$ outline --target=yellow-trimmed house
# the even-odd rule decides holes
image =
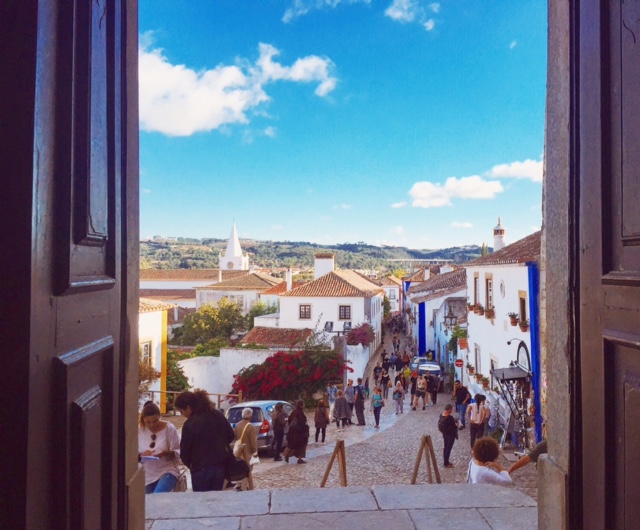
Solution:
[[[139,347],[142,360],[149,363],[156,371],[160,372],[161,377],[150,386],[150,391],[157,392],[153,397],[153,401],[159,404],[162,413],[166,413],[166,395],[167,371],[168,309],[173,309],[176,305],[143,298],[139,299]]]

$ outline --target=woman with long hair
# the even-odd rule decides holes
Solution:
[[[322,434],[322,438],[321,443],[325,445],[326,429],[328,424],[330,423],[328,410],[326,408],[323,400],[319,400],[317,406],[314,417],[315,429],[316,427],[315,436],[315,443],[318,444],[320,432]]]
[[[372,398],[371,402],[375,420],[375,428],[379,428],[381,410],[384,403],[379,387],[374,387]]]
[[[298,458],[297,464],[305,464],[306,449],[309,437],[309,429],[306,416],[304,412],[304,404],[302,400],[297,400],[295,408],[288,418],[289,426],[289,430],[287,436],[287,446],[283,452],[285,462],[289,463],[289,457],[294,456]]]
[[[180,447],[182,461],[191,471],[192,483],[194,492],[201,491],[222,490],[224,482],[226,467],[230,454],[230,444],[235,438],[234,432],[224,415],[214,407],[207,394],[202,390],[197,390],[193,392],[183,392],[176,398],[175,406],[180,413],[187,418],[182,429],[182,437]]]
[[[177,459],[180,454],[180,438],[174,425],[160,418],[160,408],[151,401],[147,401],[143,407],[139,418],[138,437],[138,456],[145,470],[145,494],[171,492],[174,488],[179,476],[179,471],[177,465]]]

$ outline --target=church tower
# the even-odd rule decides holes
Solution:
[[[505,247],[505,239],[504,241],[505,230],[502,226],[500,217],[499,216],[497,226],[493,228],[494,240],[494,246],[493,251],[495,252]]]
[[[237,233],[235,222],[234,221],[231,233],[225,252],[220,254],[219,268],[222,270],[249,270],[249,260],[248,256],[244,255],[242,251]]]

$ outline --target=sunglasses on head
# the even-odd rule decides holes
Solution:
[[[152,441],[149,447],[152,449],[156,447],[155,446],[156,434],[152,434],[151,437]]]

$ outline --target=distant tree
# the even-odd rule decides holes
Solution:
[[[257,301],[254,305],[249,311],[246,317],[246,329],[249,330],[253,329],[254,325],[254,321],[255,317],[274,313],[278,312],[279,308],[277,304],[269,304],[262,301]]]
[[[399,269],[395,269],[392,273],[394,276],[400,279],[402,279],[407,274],[405,270],[401,268],[397,268]]]
[[[224,338],[229,340],[234,333],[243,329],[245,321],[239,306],[235,303],[223,297],[216,306],[210,305],[204,305],[194,313],[187,315],[181,330],[176,335],[175,340],[183,345],[194,345],[204,343],[217,338]]]
[[[203,357],[207,356],[220,357],[220,350],[231,345],[229,340],[224,337],[217,337],[204,343],[197,344],[192,352],[193,357]]]
[[[391,314],[391,305],[390,301],[386,295],[385,295],[383,299],[382,305],[383,307],[383,314],[384,318],[388,318]]]
[[[189,382],[182,369],[178,363],[183,357],[173,350],[169,349],[167,351],[167,391],[172,392],[181,392],[189,389],[190,387]],[[173,409],[174,394],[168,394],[167,399],[167,405],[169,410]]]

